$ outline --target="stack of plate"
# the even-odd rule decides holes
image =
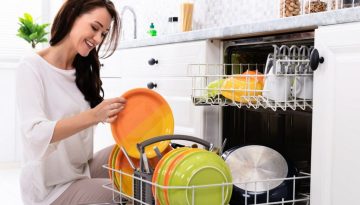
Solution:
[[[168,188],[162,188],[158,186],[153,186],[152,190],[158,205],[175,205],[194,204],[198,205],[209,204],[228,204],[232,193],[232,185],[221,185],[224,183],[232,183],[232,178],[230,170],[224,161],[217,154],[202,149],[182,147],[169,152],[160,160],[155,169],[152,181],[155,184],[165,186]]]
[[[112,168],[133,176],[134,170],[119,147],[123,147],[125,149],[137,169],[139,166],[140,153],[137,149],[137,144],[148,139],[164,135],[172,135],[174,132],[174,118],[170,107],[163,97],[154,91],[143,88],[137,88],[128,91],[122,95],[126,100],[125,108],[119,113],[117,118],[111,125],[112,135],[117,145],[115,145],[109,157],[108,165]],[[112,173],[110,170],[109,173],[110,177],[113,181],[116,189],[125,194],[133,197],[133,178],[117,172]],[[155,167],[159,160],[154,150],[155,146],[163,155],[171,150],[170,141],[163,141],[149,146],[145,150],[145,152],[151,167]]]

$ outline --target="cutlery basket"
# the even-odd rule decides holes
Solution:
[[[155,204],[154,198],[152,195],[151,184],[147,183],[152,181],[152,173],[148,173],[142,172],[138,170],[135,170],[134,173],[134,177],[138,177],[136,178],[134,178],[133,189],[134,187],[134,198],[140,200],[138,201],[134,201],[134,205],[139,205],[143,204],[140,202],[144,202],[148,204]]]

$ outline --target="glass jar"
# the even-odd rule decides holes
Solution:
[[[327,11],[328,1],[324,0],[307,0],[306,2],[305,0],[304,11],[305,14],[314,13]]]
[[[287,17],[296,16],[301,14],[301,1],[299,0],[280,0],[280,17]]]
[[[342,4],[342,8],[350,8],[360,6],[360,0],[342,0],[343,6]]]
[[[342,0],[331,0],[328,6],[329,6],[328,9],[329,10],[335,10],[340,8],[340,5]]]

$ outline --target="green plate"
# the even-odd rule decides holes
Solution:
[[[187,147],[182,147],[184,148],[178,148],[171,151],[164,155],[157,165],[154,171],[152,182],[157,184],[160,185],[164,185],[164,181],[168,165],[171,163],[172,159],[173,159],[179,154],[189,149],[191,149]],[[157,204],[163,205],[167,204],[165,202],[164,190],[162,188],[153,186],[152,188],[153,194],[157,201]],[[155,193],[155,188],[156,190],[156,196]]]
[[[176,167],[169,181],[169,186],[185,186],[189,187],[194,186],[215,184],[230,183],[232,182],[232,178],[230,170],[224,161],[219,156],[214,153],[205,150],[203,151],[188,154]],[[203,188],[187,189],[168,189],[168,195],[169,201],[171,205],[184,205],[184,199],[188,205],[192,205],[193,195],[193,190],[195,195],[194,203],[195,205],[214,204],[228,204],[232,193],[232,184],[227,186],[216,186]]]

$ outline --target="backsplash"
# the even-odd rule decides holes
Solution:
[[[278,17],[276,6],[280,2],[277,0],[198,0],[193,0],[194,5],[193,22],[193,30],[204,29],[208,28],[230,26],[240,24],[272,19]],[[121,0],[123,1],[112,0],[118,9],[120,14],[124,6],[129,6],[133,8],[135,12],[137,20],[137,38],[140,39],[149,38],[147,32],[149,29],[150,23],[154,23],[158,36],[170,34],[170,29],[171,23],[167,22],[169,17],[178,16],[180,20],[180,4],[187,1],[181,0],[154,0],[150,1],[146,0]],[[127,11],[124,12],[123,21],[123,26],[122,40],[129,40],[133,39],[133,18],[131,12]],[[180,21],[178,25],[178,31],[180,31]]]

